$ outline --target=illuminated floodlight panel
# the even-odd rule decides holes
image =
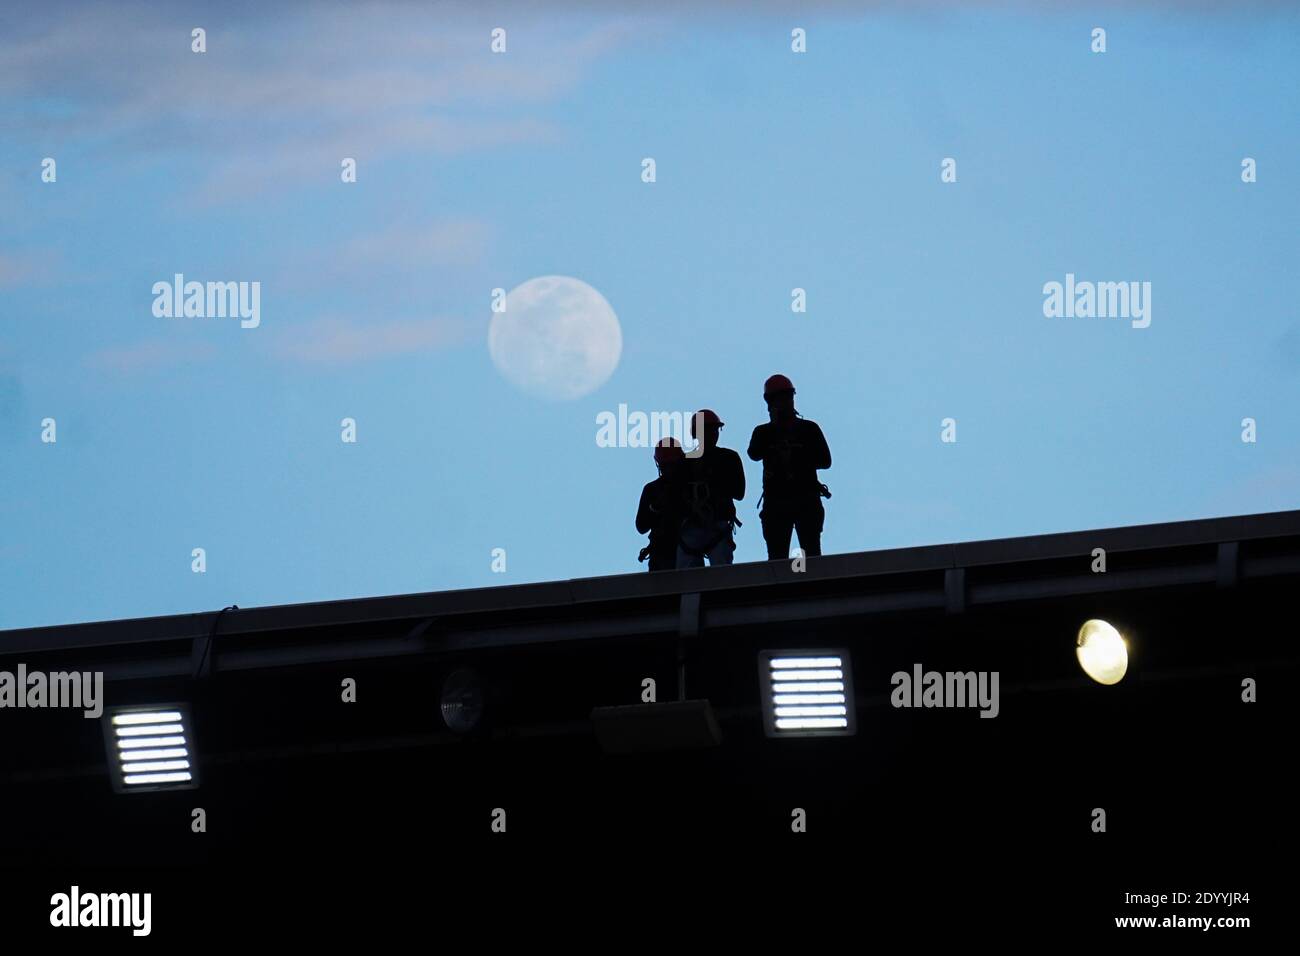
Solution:
[[[765,732],[769,737],[847,736],[857,733],[850,657],[845,650],[787,650],[759,652],[759,676]]]
[[[107,757],[114,790],[120,793],[184,789],[192,789],[199,786],[190,714],[186,705],[164,705],[108,708],[102,717]]]

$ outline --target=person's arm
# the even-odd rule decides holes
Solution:
[[[642,490],[636,517],[636,526],[638,533],[645,534],[649,532],[654,524],[654,515],[649,504],[649,485]]]
[[[747,453],[749,458],[754,461],[762,461],[766,450],[766,443],[764,440],[764,427],[760,425],[755,428],[752,434]]]
[[[829,469],[832,463],[831,454],[825,438],[819,426],[815,423],[809,423],[812,427],[813,439],[810,443],[810,451],[813,467],[818,470]]]
[[[734,465],[734,473],[732,481],[731,498],[737,501],[743,500],[745,495],[745,476],[743,462],[738,454],[733,453],[732,458]]]

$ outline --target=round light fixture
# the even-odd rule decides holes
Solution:
[[[1098,619],[1091,619],[1084,622],[1078,633],[1076,645],[1076,655],[1081,668],[1090,678],[1104,685],[1115,685],[1125,676],[1128,664],[1128,651],[1126,643],[1118,631],[1108,622]]]
[[[443,681],[440,699],[440,707],[442,718],[447,727],[454,732],[463,734],[471,732],[481,723],[485,708],[485,702],[482,683],[476,671],[471,668],[461,668],[451,672]]]

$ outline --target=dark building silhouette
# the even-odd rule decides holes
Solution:
[[[527,874],[530,891],[559,893],[574,907],[633,878],[653,882],[635,897],[651,909],[700,868],[767,920],[773,886],[860,889],[870,870],[873,896],[856,904],[873,918],[964,919],[1004,935],[1031,924],[1074,937],[1125,913],[1124,890],[1250,889],[1257,918],[1293,835],[1291,693],[1299,674],[1291,624],[1300,569],[1300,512],[1290,512],[826,556],[796,574],[787,561],[241,610],[0,631],[0,670],[103,671],[110,705],[186,702],[193,715],[200,788],[176,793],[116,794],[110,785],[100,723],[66,711],[0,710],[0,860],[19,871],[32,903],[14,910],[23,920],[48,916],[48,897],[102,865],[187,867],[153,882],[157,920],[200,919],[223,899],[270,912],[293,887],[397,894],[411,910],[456,919],[455,903]],[[842,648],[854,671],[855,736],[780,740],[764,735],[758,653]],[[892,674],[925,670],[999,672],[1001,700],[996,720],[953,709],[901,709],[891,705]],[[666,749],[656,753],[605,753],[598,709],[640,703],[654,680]],[[1128,676],[1109,688],[1087,679],[1075,661],[1074,635],[1089,618],[1108,619],[1132,644]],[[689,738],[692,702],[707,701],[721,743],[704,749],[674,749]],[[449,730],[441,706],[457,707],[468,733]],[[189,832],[192,808],[207,810],[209,833]],[[508,836],[490,832],[493,809],[508,812]],[[791,833],[793,810],[807,813],[807,833]],[[356,681],[356,704],[340,701],[343,680]],[[1095,808],[1106,809],[1108,832],[1090,829]],[[1244,680],[1258,682],[1258,703],[1243,703]],[[871,929],[851,913],[844,917],[853,934]]]

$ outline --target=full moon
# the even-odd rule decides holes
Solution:
[[[543,276],[526,281],[506,294],[505,311],[493,313],[488,334],[489,351],[494,365],[507,380],[526,393],[549,400],[570,400],[580,398],[604,384],[615,370],[621,357],[622,337],[619,319],[605,298],[590,285],[566,276]]]

